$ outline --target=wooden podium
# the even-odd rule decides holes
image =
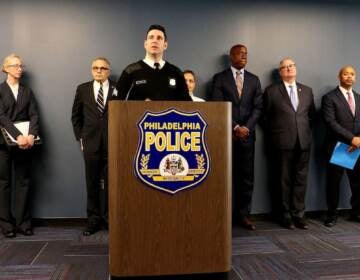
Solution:
[[[116,277],[171,275],[214,273],[230,271],[231,267],[231,107],[229,102],[182,102],[154,101],[150,102],[134,101],[110,101],[109,106],[109,217],[110,221],[109,236],[110,275]],[[208,124],[205,135],[210,161],[210,169],[206,178],[199,186],[182,191],[172,195],[147,186],[136,177],[134,170],[134,160],[139,141],[139,132],[137,124],[146,111],[159,112],[172,108],[189,113],[198,111]]]

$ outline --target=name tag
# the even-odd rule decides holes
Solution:
[[[139,80],[135,81],[135,84],[138,85],[142,84],[146,84],[148,82],[145,80]]]

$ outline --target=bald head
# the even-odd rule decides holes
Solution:
[[[356,80],[356,71],[354,67],[349,65],[342,67],[339,72],[338,77],[339,78],[340,86],[341,86],[346,89],[349,90],[352,88]]]

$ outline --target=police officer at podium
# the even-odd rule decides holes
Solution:
[[[177,67],[163,59],[164,52],[168,46],[167,36],[165,28],[160,25],[151,25],[148,29],[144,43],[144,47],[146,52],[145,58],[129,65],[124,69],[117,83],[117,91],[113,96],[114,99],[129,100],[155,100],[192,101],[190,96],[181,70]]]

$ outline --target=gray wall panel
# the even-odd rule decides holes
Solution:
[[[299,80],[313,88],[318,109],[323,94],[337,85],[337,72],[341,65],[352,63],[359,70],[358,50],[359,36],[358,30],[360,6],[354,1],[216,1],[212,0],[206,1],[65,1],[51,2],[34,0],[0,4],[0,29],[2,37],[0,44],[1,58],[13,51],[22,55],[27,66],[27,73],[24,80],[36,93],[42,117],[41,123],[44,145],[37,153],[34,176],[34,217],[85,217],[85,193],[84,168],[81,153],[74,138],[70,121],[71,107],[77,85],[90,79],[90,62],[93,57],[104,54],[112,63],[112,78],[116,79],[127,64],[144,57],[143,42],[146,29],[150,23],[160,23],[167,27],[169,38],[169,48],[165,58],[183,68],[190,68],[199,74],[198,95],[206,96],[213,74],[228,66],[227,54],[229,47],[237,42],[247,44],[249,51],[248,70],[259,75],[264,88],[271,82],[272,74],[280,59],[286,56],[292,56],[298,65]],[[316,125],[307,198],[307,210],[325,209],[324,160],[322,156],[322,145],[324,130],[319,114]],[[267,187],[267,167],[264,149],[264,134],[259,128],[256,155],[256,179],[252,213],[268,212],[270,208]],[[349,207],[348,200],[350,193],[346,180],[344,180],[341,207]]]

